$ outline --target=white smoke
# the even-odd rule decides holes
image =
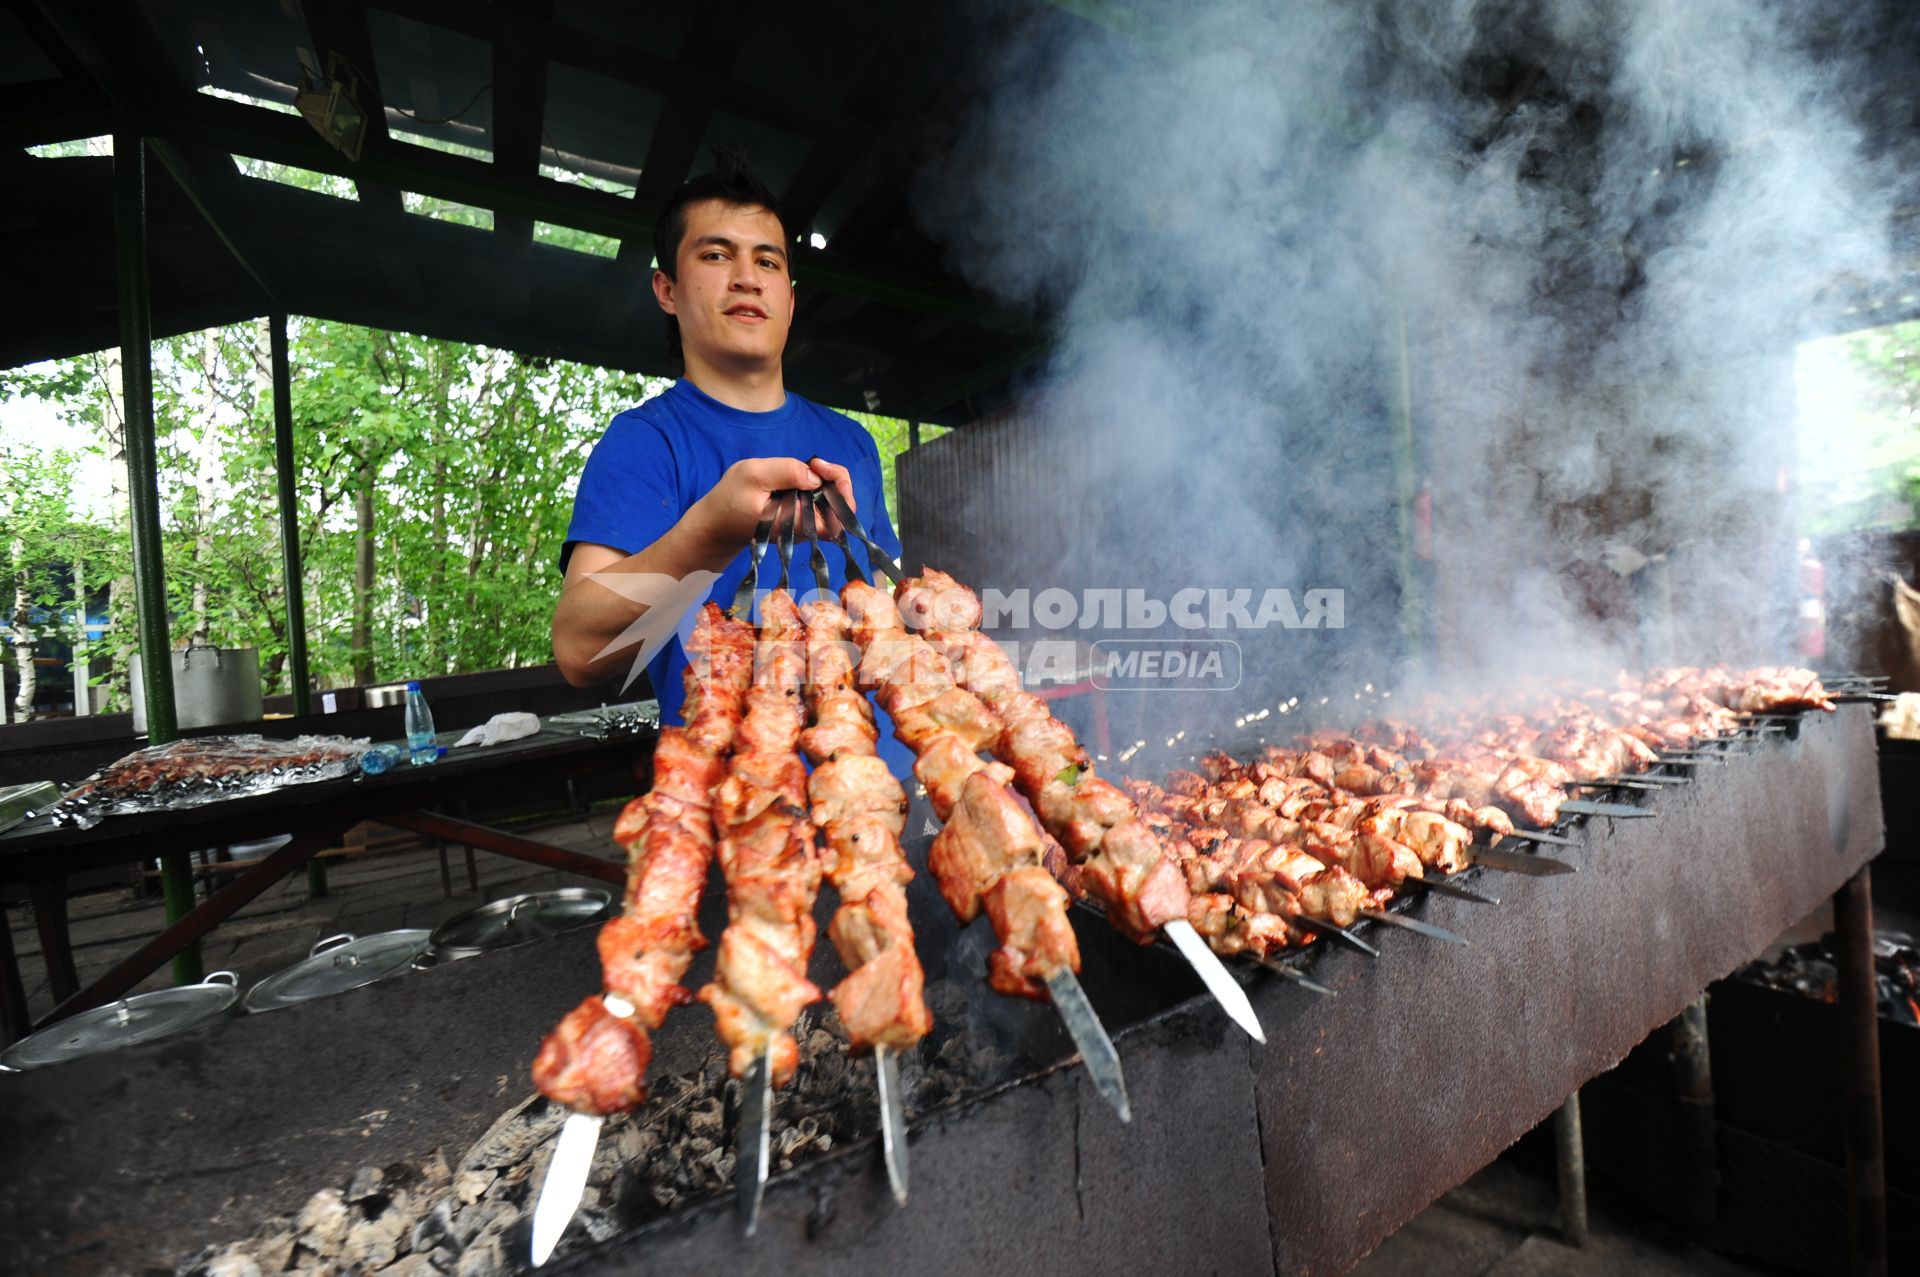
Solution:
[[[1792,548],[1793,352],[1824,288],[1884,274],[1889,194],[1849,114],[1860,74],[1843,32],[1799,6],[1750,0],[1542,4],[1200,0],[1103,8],[1108,27],[1040,6],[1000,40],[974,116],[922,182],[918,209],[964,276],[1011,302],[1057,317],[1058,353],[1025,391],[1024,409],[1040,428],[1085,440],[1057,487],[1067,523],[1103,532],[1055,553],[1046,566],[1092,585],[1341,585],[1350,591],[1344,635],[1266,653],[1276,681],[1325,682],[1342,661],[1377,674],[1382,661],[1426,649],[1456,672],[1637,661],[1646,637],[1634,626],[1661,571],[1673,597],[1675,658],[1781,656],[1778,617]],[[1435,558],[1427,565],[1406,553],[1406,500],[1423,481],[1434,498]],[[1605,567],[1609,544],[1659,559],[1637,588]]]

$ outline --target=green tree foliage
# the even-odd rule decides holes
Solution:
[[[1801,348],[1799,363],[1802,424],[1801,463],[1808,499],[1808,532],[1818,535],[1861,529],[1911,527],[1920,522],[1920,321],[1908,321],[1809,342]]]
[[[619,372],[328,321],[294,318],[290,334],[298,528],[302,550],[310,669],[319,688],[538,664],[551,660],[548,626],[561,581],[557,560],[586,458],[610,419],[667,384]],[[154,390],[172,640],[258,648],[267,694],[288,691],[285,601],[279,533],[268,334],[263,320],[156,342]],[[7,473],[33,479],[5,509],[42,623],[36,635],[71,630],[72,599],[55,597],[77,553],[87,558],[81,577],[97,591],[129,571],[130,553],[103,500],[89,504],[72,483],[76,457],[24,447],[6,457]],[[119,370],[109,353],[0,372],[0,399],[29,398],[45,402],[104,454]],[[897,509],[892,460],[908,443],[905,422],[857,413],[879,444],[890,506]],[[130,617],[114,626],[102,653],[119,670],[136,641]],[[108,704],[125,706],[124,686]]]

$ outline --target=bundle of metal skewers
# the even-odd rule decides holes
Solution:
[[[533,1069],[540,1090],[576,1111],[563,1130],[534,1215],[534,1263],[545,1262],[575,1208],[602,1117],[643,1103],[651,1031],[692,994],[677,984],[703,940],[694,921],[711,862],[718,857],[727,882],[730,922],[720,941],[713,980],[696,995],[710,1005],[745,1100],[738,1127],[737,1183],[745,1231],[753,1232],[767,1176],[771,1095],[792,1076],[798,1054],[790,1032],[800,1011],[823,995],[806,975],[815,937],[814,900],[823,876],[841,896],[828,933],[851,974],[829,993],[856,1050],[875,1054],[884,1156],[895,1196],[905,1204],[909,1169],[896,1059],[930,1028],[903,890],[914,872],[900,848],[907,796],[874,751],[877,732],[867,692],[886,709],[943,826],[933,841],[926,866],[963,925],[985,912],[1000,943],[987,964],[995,991],[1054,1004],[1098,1088],[1124,1122],[1131,1115],[1118,1055],[1078,981],[1079,945],[1066,914],[1074,893],[1098,903],[1117,930],[1144,944],[1165,936],[1179,949],[1238,1025],[1264,1042],[1249,1000],[1188,920],[1190,895],[1171,846],[1122,791],[1098,776],[1071,731],[1026,691],[1000,647],[978,631],[978,600],[941,573],[909,579],[829,486],[814,494],[776,493],[753,539],[752,568],[729,614],[707,604],[690,642],[684,726],[664,730],[656,751],[654,788],[627,807],[614,831],[631,856],[625,910],[600,935],[604,994],[590,996],[547,1037]],[[788,592],[797,537],[806,540],[816,591],[803,605]],[[821,543],[827,538],[845,558],[847,585],[836,598]],[[876,588],[846,539],[850,531],[897,590]],[[765,588],[768,543],[778,551],[779,578]]]

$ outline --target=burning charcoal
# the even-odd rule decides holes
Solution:
[[[452,1172],[442,1149],[435,1149],[420,1167],[421,1184],[425,1188],[431,1190],[443,1187],[451,1181]]]
[[[431,1257],[425,1254],[416,1253],[401,1257],[394,1264],[380,1272],[379,1277],[441,1277],[441,1270],[434,1265]]]
[[[349,1268],[376,1270],[389,1264],[397,1257],[400,1238],[404,1228],[404,1218],[398,1211],[388,1211],[379,1218],[356,1223],[347,1232],[340,1256]]]
[[[470,1247],[461,1254],[454,1277],[500,1277],[507,1272],[499,1240],[490,1238],[484,1244]]]
[[[629,1123],[618,1130],[613,1144],[616,1149],[619,1162],[631,1167],[640,1164],[660,1143],[658,1134],[635,1123]]]
[[[483,1234],[498,1216],[511,1208],[497,1201],[485,1200],[456,1215],[453,1230],[453,1242],[463,1250],[473,1245],[476,1239]]]
[[[451,1198],[441,1198],[415,1225],[411,1235],[411,1249],[419,1254],[431,1251],[452,1238],[454,1229],[453,1208]]]
[[[355,1172],[345,1193],[345,1200],[350,1203],[358,1203],[383,1192],[382,1187],[386,1177],[383,1169],[372,1167],[364,1167]]]
[[[314,1195],[302,1210],[297,1222],[300,1244],[319,1254],[328,1255],[335,1253],[346,1234],[350,1221],[349,1213],[339,1189],[324,1189]]]
[[[210,1246],[175,1269],[176,1277],[261,1277],[261,1269],[256,1260],[238,1245]]]
[[[722,1128],[724,1118],[722,1106],[717,1098],[707,1100],[690,1108],[687,1119],[688,1128],[692,1133],[712,1138],[718,1138]]]
[[[611,1216],[600,1214],[583,1212],[582,1218],[587,1235],[595,1242],[603,1242],[615,1236],[620,1230],[620,1222]]]
[[[279,1273],[287,1267],[297,1240],[289,1222],[283,1217],[269,1222],[260,1231],[251,1248],[264,1273]]]
[[[470,1206],[481,1198],[496,1178],[496,1172],[489,1170],[464,1170],[455,1178],[454,1187],[455,1193],[463,1204]]]

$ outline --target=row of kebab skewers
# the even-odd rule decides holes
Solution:
[[[1646,809],[1572,799],[1575,787],[1615,784],[1655,763],[1704,761],[1698,743],[1732,737],[1756,714],[1833,705],[1811,671],[1666,671],[1611,693],[1563,696],[1538,715],[1377,724],[1347,737],[1323,733],[1245,764],[1216,753],[1160,784],[1102,779],[1071,730],[1025,689],[1008,655],[978,628],[982,610],[973,592],[937,570],[906,579],[833,489],[776,495],[752,545],[753,569],[730,614],[708,603],[690,638],[684,725],[661,732],[652,789],[622,812],[613,834],[630,855],[625,910],[600,933],[603,985],[550,1032],[533,1066],[538,1089],[571,1109],[534,1214],[534,1264],[544,1263],[575,1210],[603,1118],[644,1103],[651,1039],[671,1009],[697,997],[709,1005],[743,1095],[737,1166],[743,1221],[751,1234],[766,1180],[772,1091],[790,1081],[799,1060],[792,1027],[824,993],[807,978],[822,878],[839,894],[828,935],[850,974],[828,992],[855,1052],[874,1054],[888,1176],[903,1205],[909,1182],[897,1060],[932,1029],[905,894],[914,872],[901,848],[908,796],[880,758],[868,691],[886,709],[940,820],[926,867],[963,925],[985,912],[999,940],[986,974],[996,992],[1053,1003],[1101,1092],[1125,1121],[1129,1112],[1118,1056],[1076,979],[1081,957],[1067,911],[1077,900],[1099,907],[1116,930],[1139,943],[1171,940],[1238,1024],[1264,1042],[1249,1001],[1214,953],[1271,958],[1322,936],[1374,952],[1346,928],[1363,915],[1459,942],[1459,937],[1384,909],[1398,892],[1420,888],[1496,902],[1446,878],[1474,863],[1559,873],[1572,867],[1497,845],[1565,838],[1515,826],[1513,815],[1543,827],[1577,811],[1645,815]],[[727,880],[729,915],[710,982],[695,995],[679,983],[705,940],[695,918],[713,860]],[[796,535],[806,539],[818,591],[802,605],[787,592]],[[819,540],[830,532],[847,564],[847,586],[834,598]],[[851,531],[897,587],[890,593],[867,580],[844,535]],[[770,541],[780,552],[778,585],[762,591],[761,568]],[[1292,966],[1271,968],[1317,989]]]

